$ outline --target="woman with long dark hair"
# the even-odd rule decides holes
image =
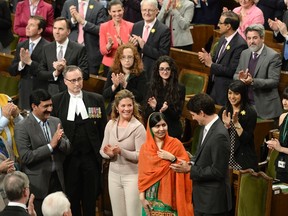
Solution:
[[[228,129],[230,137],[231,148],[229,164],[230,167],[237,170],[244,169],[253,168],[256,172],[258,169],[258,165],[254,142],[254,131],[256,124],[257,118],[257,114],[254,108],[249,103],[247,87],[243,82],[239,80],[234,80],[229,86],[227,94],[227,99],[226,106],[221,109],[219,113],[219,117],[223,120],[224,126]]]
[[[165,114],[167,121],[168,126],[168,131],[169,135],[176,138],[181,139],[182,131],[182,125],[180,119],[185,99],[185,87],[178,83],[178,70],[176,65],[174,61],[171,57],[167,56],[160,56],[154,65],[153,74],[147,96],[145,107],[145,114],[146,120],[152,112],[160,112]]]

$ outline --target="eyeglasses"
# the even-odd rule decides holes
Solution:
[[[144,13],[149,13],[149,14],[154,12],[157,10],[155,9],[141,9],[141,12]]]
[[[227,23],[219,21],[218,24],[220,25],[225,24]]]
[[[124,60],[129,60],[130,61],[134,59],[134,57],[132,56],[123,56],[119,59]]]
[[[73,84],[76,84],[77,81],[79,83],[84,80],[83,79],[82,77],[78,77],[80,78],[70,80],[65,78],[66,80]]]
[[[169,67],[165,68],[161,67],[160,66],[159,71],[164,72],[162,71],[170,72],[171,70],[171,68]]]

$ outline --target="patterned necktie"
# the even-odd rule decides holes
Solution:
[[[63,59],[63,47],[61,44],[59,47],[59,51],[57,56],[57,60],[59,60]]]
[[[229,131],[230,133],[229,132],[230,138],[230,144],[231,146],[229,162],[229,166],[236,170],[239,170],[243,168],[235,161],[234,152],[235,154],[235,148],[236,136],[237,132],[235,127],[233,123],[232,122],[231,120],[230,124],[231,126]]]
[[[29,50],[30,56],[32,54],[34,46],[34,43],[32,41],[29,45]]]
[[[46,122],[42,122],[42,126],[45,138],[48,143],[50,143],[50,139],[51,141],[49,133],[47,126],[47,120]]]
[[[258,57],[258,53],[254,52],[253,55],[253,59],[256,59]]]
[[[78,26],[78,40],[77,40],[79,44],[83,44],[84,42],[84,36],[83,25],[79,23]],[[85,1],[81,1],[79,4],[79,12],[80,16],[84,18],[84,9]]]
[[[146,43],[149,36],[149,30],[150,26],[148,25],[146,25],[145,28],[143,35],[143,38],[142,38]]]
[[[221,48],[218,54],[218,57],[216,62],[217,64],[223,54],[224,53],[227,41],[225,38],[222,44]]]

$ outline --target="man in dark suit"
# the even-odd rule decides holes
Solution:
[[[67,66],[63,73],[65,85],[67,86],[68,91],[61,92],[52,98],[54,107],[52,115],[59,117],[63,123],[63,127],[67,136],[71,142],[73,150],[70,156],[66,160],[64,170],[65,168],[65,177],[66,193],[69,198],[73,215],[82,216],[90,216],[95,215],[96,201],[101,189],[101,169],[102,159],[99,153],[103,138],[107,120],[105,110],[103,97],[98,94],[90,92],[82,91],[83,83],[83,74],[80,68],[76,66]]]
[[[263,25],[259,24],[255,24],[247,27],[245,32],[247,43],[250,49],[247,49],[242,52],[236,72],[234,75],[234,79],[239,79],[245,83],[248,87],[248,93],[250,101],[255,107],[257,114],[257,116],[263,119],[275,119],[278,125],[277,118],[281,115],[282,111],[282,107],[281,102],[278,91],[278,87],[280,78],[281,68],[281,58],[279,54],[274,50],[266,46],[264,43],[265,30]]]
[[[264,25],[265,29],[268,29],[269,31],[269,25],[268,20],[270,19],[274,19],[276,18],[281,20],[282,18],[283,12],[286,8],[285,1],[287,0],[259,0],[258,4],[257,2],[257,7],[258,7],[262,10],[264,17],[265,22]]]
[[[30,197],[29,180],[26,174],[19,171],[13,171],[15,172],[8,173],[5,177],[3,183],[5,192],[9,200],[9,202],[2,212],[0,212],[0,216],[36,216],[36,211],[35,213],[33,202],[35,197],[32,193]],[[26,203],[28,202],[28,198],[29,199],[28,210],[26,207]]]
[[[83,0],[79,3],[78,0],[67,0],[64,4],[61,16],[71,20],[72,26],[71,32],[68,39],[85,45],[87,52],[88,61],[89,69],[89,73],[97,75],[102,61],[102,56],[100,52],[99,45],[99,29],[101,23],[106,22],[107,18],[107,12],[105,8],[98,1],[92,0]],[[81,12],[81,7],[84,9]]]
[[[248,47],[246,42],[237,31],[240,21],[238,15],[231,11],[227,11],[222,13],[218,24],[220,31],[222,35],[217,45],[215,54],[213,57],[202,48],[202,52],[198,52],[199,60],[208,67],[210,67],[210,76],[208,94],[214,99],[215,103],[223,106],[226,102],[227,98],[227,93],[229,84],[233,81],[233,76],[237,68],[241,52]]]
[[[4,0],[0,0],[0,52],[2,52],[10,54],[10,43],[13,41],[14,37],[12,32],[11,29],[12,26],[11,15],[7,2]]]
[[[281,22],[279,19],[275,18],[275,20],[273,19],[268,19],[268,23],[270,27],[274,32],[274,37],[279,43],[284,42],[283,45],[282,66],[282,70],[288,71],[288,33],[287,29],[288,23],[288,10],[286,10],[283,15],[283,19]],[[288,1],[284,1],[287,6],[288,8]]]
[[[53,34],[55,41],[43,47],[43,53],[42,60],[39,66],[39,79],[45,81],[46,85],[41,88],[47,89],[52,96],[61,91],[66,90],[66,87],[64,83],[62,73],[66,65],[76,65],[80,67],[83,72],[84,79],[89,79],[89,73],[88,68],[87,55],[86,50],[84,46],[72,41],[68,39],[71,29],[71,25],[70,21],[63,17],[59,17],[55,19],[53,26]]]
[[[140,21],[134,24],[132,31],[132,36],[130,40],[134,45],[138,44],[138,49],[142,56],[143,63],[147,81],[151,79],[152,75],[152,71],[154,63],[160,56],[165,55],[169,55],[171,40],[170,31],[168,27],[164,24],[158,21],[156,17],[159,11],[158,8],[158,4],[157,0],[141,0],[141,11],[143,20]]]
[[[30,181],[30,187],[31,191],[35,196],[35,208],[38,216],[42,215],[41,206],[44,198],[49,194],[56,191],[61,191],[65,190],[64,184],[63,163],[66,154],[70,153],[70,143],[61,127],[61,122],[58,118],[50,116],[52,109],[52,102],[51,97],[47,91],[42,89],[34,90],[30,97],[30,104],[32,111],[28,117],[15,126],[15,139],[22,165],[21,170],[26,173]]]
[[[228,132],[223,123],[215,112],[215,105],[212,98],[206,94],[202,93],[196,95],[189,100],[187,107],[193,119],[197,121],[200,126],[202,126],[200,133],[199,141],[196,153],[191,162],[188,163],[183,161],[177,164],[172,164],[169,166],[177,172],[190,172],[190,177],[193,181],[193,190],[192,195],[194,210],[194,216],[227,216],[232,207],[229,174],[228,169],[228,165],[230,154],[230,141]]]
[[[30,39],[25,41],[18,44],[17,47],[15,56],[11,65],[9,71],[12,76],[20,75],[21,77],[19,87],[19,107],[23,109],[30,110],[29,97],[33,90],[37,89],[41,87],[43,83],[37,78],[38,74],[38,70],[39,64],[42,59],[42,50],[43,46],[50,43],[41,36],[44,32],[46,26],[46,22],[43,17],[39,16],[32,16],[28,21],[26,29],[26,36]]]

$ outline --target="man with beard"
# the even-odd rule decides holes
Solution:
[[[41,206],[44,199],[48,194],[58,191],[64,191],[63,162],[66,154],[70,152],[70,143],[63,131],[60,119],[50,116],[52,109],[52,102],[50,94],[45,90],[39,89],[32,92],[30,99],[31,113],[27,118],[15,126],[15,139],[22,165],[22,171],[28,176],[30,183],[30,190],[35,196],[34,205],[38,216],[42,216]]]
[[[264,43],[265,30],[263,25],[259,24],[254,24],[247,27],[245,32],[246,38],[247,43],[249,48],[242,52],[240,58],[239,63],[234,76],[234,79],[239,79],[245,83],[248,87],[248,91],[250,102],[255,106],[257,113],[258,117],[265,119],[275,119],[279,117],[282,112],[281,102],[278,91],[278,86],[280,77],[281,67],[281,58],[279,54],[274,50],[266,46]]]

